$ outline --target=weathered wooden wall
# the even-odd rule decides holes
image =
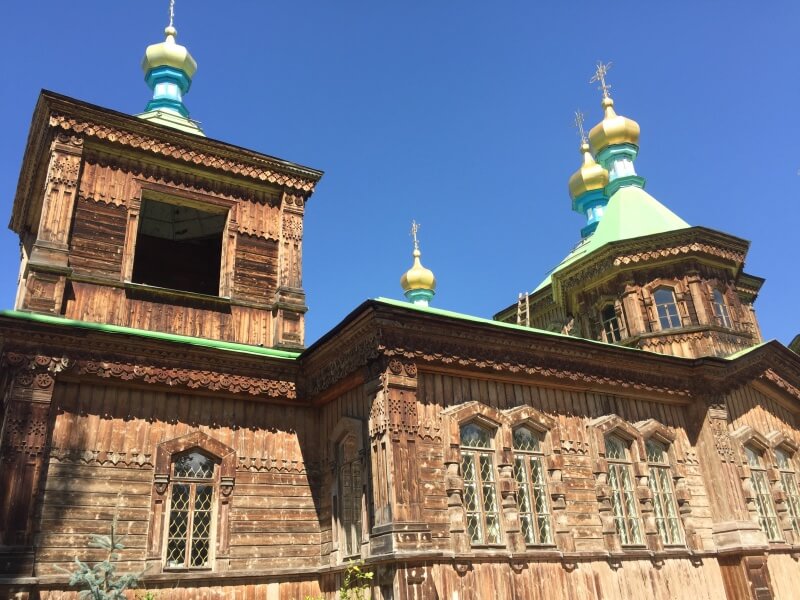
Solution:
[[[243,401],[94,384],[59,383],[53,395],[57,410],[43,498],[38,509],[41,518],[38,536],[37,575],[55,575],[75,557],[96,560],[101,554],[85,547],[91,533],[108,533],[113,517],[126,537],[121,568],[143,569],[148,529],[152,527],[151,508],[155,454],[158,444],[198,430],[236,450],[237,465],[229,519],[230,557],[218,570],[259,571],[318,567],[320,552],[319,508],[315,501],[319,494],[313,481],[316,474],[316,425],[309,410],[300,407],[292,409]]]
[[[687,434],[686,407],[591,392],[541,387],[483,379],[472,379],[441,374],[422,372],[420,376],[418,419],[434,434],[420,442],[424,479],[423,486],[431,492],[426,500],[426,518],[441,532],[447,525],[446,500],[443,487],[442,441],[436,430],[442,409],[471,401],[479,401],[501,410],[530,405],[556,420],[561,442],[560,452],[564,458],[563,478],[567,490],[565,511],[566,525],[573,534],[576,550],[600,551],[604,549],[599,516],[588,424],[590,420],[612,413],[631,423],[653,419],[675,431],[674,454],[685,468],[687,483],[691,493],[692,519],[705,547],[711,547],[711,517],[707,495],[692,442]]]

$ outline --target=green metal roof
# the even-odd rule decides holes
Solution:
[[[690,225],[638,186],[629,186],[621,188],[611,196],[600,221],[594,233],[580,242],[549,274],[533,292],[539,291],[551,283],[552,275],[560,270],[612,242],[676,230],[690,227]]]
[[[253,355],[292,360],[296,359],[300,353],[238,343],[139,329],[115,325],[73,320],[58,316],[46,315],[14,310],[0,311],[0,317],[4,317],[46,324],[76,328],[106,333],[129,335],[138,337],[184,344],[200,347]]]

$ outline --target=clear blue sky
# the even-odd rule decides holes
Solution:
[[[571,212],[566,179],[579,166],[578,139],[572,126],[572,112],[580,106],[591,126],[601,118],[599,91],[587,82],[598,59],[615,63],[609,77],[618,112],[639,121],[642,130],[638,172],[647,179],[647,190],[688,222],[728,232],[752,241],[746,271],[768,279],[756,304],[764,335],[787,343],[800,329],[797,228],[800,221],[798,127],[800,104],[800,4],[796,1],[554,2],[461,0],[234,2],[177,0],[176,19],[180,42],[188,46],[200,65],[186,104],[209,136],[326,171],[307,208],[303,278],[309,304],[307,344],[313,342],[364,299],[377,296],[402,297],[398,279],[411,263],[410,220],[420,221],[423,261],[439,278],[435,306],[487,317],[515,301],[518,292],[532,289],[577,241],[582,218]],[[0,11],[5,26],[0,41],[3,62],[0,214],[9,217],[31,114],[41,87],[127,113],[141,112],[150,95],[138,66],[147,44],[163,40],[168,0],[4,2]],[[12,307],[18,266],[17,237],[0,232],[0,307]]]

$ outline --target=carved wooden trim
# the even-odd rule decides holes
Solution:
[[[260,156],[251,161],[238,160],[228,156],[198,149],[198,144],[181,144],[178,137],[172,137],[170,141],[160,140],[142,133],[127,130],[104,123],[100,123],[53,112],[48,119],[50,127],[59,128],[64,131],[77,133],[86,137],[110,142],[123,146],[174,159],[190,165],[198,165],[239,176],[309,192],[313,192],[316,180],[309,177],[285,172],[289,170],[301,170],[290,165],[281,165],[283,172],[274,165],[269,164],[266,157]]]
[[[210,455],[220,463],[215,476],[215,481],[218,492],[215,497],[217,503],[216,520],[216,546],[212,555],[217,559],[227,557],[229,550],[229,541],[230,537],[229,526],[230,501],[235,481],[237,459],[235,450],[201,431],[196,431],[186,435],[163,442],[157,446],[153,480],[154,492],[151,498],[151,526],[148,531],[147,548],[147,559],[151,561],[161,561],[164,542],[165,529],[168,517],[166,510],[169,500],[167,493],[171,479],[171,469],[174,455],[196,448]]]

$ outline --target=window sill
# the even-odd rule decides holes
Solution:
[[[167,300],[171,303],[188,305],[219,310],[230,311],[231,302],[230,298],[155,286],[133,282],[125,282],[124,286],[127,296],[139,300],[154,300],[160,302]]]

